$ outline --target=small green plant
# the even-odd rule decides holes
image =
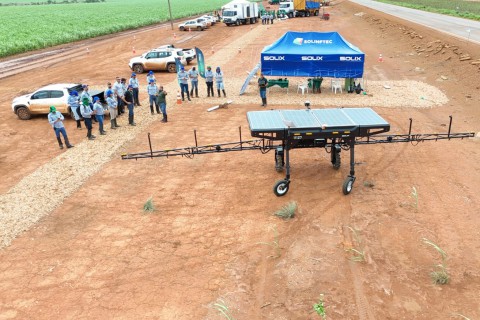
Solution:
[[[278,231],[276,226],[272,227],[272,229],[274,233],[274,240],[270,242],[259,242],[256,244],[260,244],[269,246],[273,248],[274,248],[275,252],[274,258],[277,258],[281,256],[281,249],[279,245],[279,236]]]
[[[447,284],[449,281],[449,275],[447,271],[446,261],[447,257],[447,255],[444,250],[439,247],[438,245],[431,241],[423,237],[422,241],[426,244],[432,246],[441,256],[442,262],[436,265],[435,266],[435,270],[430,273],[432,279],[434,284]]]
[[[152,197],[150,197],[145,203],[143,207],[144,212],[154,212],[155,210],[155,205],[154,205]]]
[[[286,220],[289,219],[293,218],[298,207],[296,202],[295,201],[291,201],[285,205],[280,209],[275,212],[274,215]]]
[[[471,320],[471,319],[461,314],[457,313],[453,313],[452,316],[453,317],[458,317],[456,316],[460,317],[465,320]]]
[[[364,181],[363,184],[365,187],[373,188],[375,185],[373,181]]]
[[[350,230],[351,230],[353,237],[353,243],[352,245],[356,247],[352,248],[346,249],[346,251],[353,253],[353,256],[351,257],[352,261],[361,262],[365,261],[365,253],[363,249],[362,241],[357,230],[349,226],[346,227]]]
[[[411,195],[410,195],[413,200],[413,204],[411,205],[416,209],[414,210],[418,210],[418,194],[417,190],[414,185],[412,188]]]
[[[321,293],[319,299],[318,303],[314,304],[313,307],[317,314],[321,316],[323,320],[325,320],[327,317],[324,302],[324,295],[322,294]]]
[[[223,316],[228,320],[235,320],[235,319],[232,315],[227,305],[224,300],[219,298],[215,304],[214,302],[214,308]]]

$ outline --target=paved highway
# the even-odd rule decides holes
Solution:
[[[465,19],[439,14],[422,11],[384,3],[370,0],[350,0],[351,2],[371,8],[421,25],[461,38],[480,45],[480,22],[471,20]]]

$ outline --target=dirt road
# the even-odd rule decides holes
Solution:
[[[274,171],[273,154],[248,153],[218,154],[194,158],[120,161],[121,152],[147,151],[146,134],[150,131],[154,148],[166,148],[193,145],[193,129],[197,129],[200,144],[238,140],[238,125],[247,128],[245,111],[258,110],[258,104],[236,104],[210,113],[205,110],[224,99],[207,100],[201,83],[201,97],[194,103],[176,106],[174,90],[169,98],[169,124],[153,121],[130,140],[119,137],[131,129],[124,124],[115,134],[123,141],[117,152],[48,215],[0,251],[0,319],[149,319],[222,319],[212,304],[222,298],[236,319],[319,319],[312,307],[322,292],[329,319],[448,319],[455,312],[476,320],[480,315],[478,296],[480,289],[478,220],[480,197],[476,188],[480,180],[479,139],[407,145],[358,147],[357,181],[353,193],[347,197],[341,193],[341,184],[349,170],[345,165],[338,171],[332,170],[326,153],[314,149],[292,152],[292,188],[284,198],[276,198],[271,191],[274,182],[284,176]],[[140,37],[99,42],[89,48],[90,53],[0,80],[0,149],[1,194],[5,194],[41,166],[63,158],[44,116],[21,122],[11,111],[9,103],[18,93],[51,82],[76,81],[102,87],[118,75],[129,77],[128,61],[134,46],[137,52],[166,43],[203,49],[208,64],[221,65],[228,79],[243,79],[246,71],[258,61],[260,50],[288,30],[311,31],[337,31],[367,54],[366,75],[370,81],[416,80],[438,88],[450,99],[441,107],[423,108],[371,106],[391,124],[394,134],[408,131],[408,118],[413,118],[416,132],[444,132],[449,115],[453,115],[455,131],[480,131],[479,66],[458,59],[466,52],[478,60],[478,46],[466,45],[458,40],[346,2],[330,8],[331,19],[325,22],[314,17],[286,21],[267,26],[214,27],[206,32],[173,35],[165,31],[150,31]],[[440,260],[438,253],[421,243],[423,237],[435,242],[448,253],[447,267],[452,281],[446,286],[433,286],[429,274]],[[290,200],[298,203],[299,209],[294,220],[282,221],[271,214]],[[86,149],[85,130],[76,130],[73,121],[66,121],[72,143]],[[158,81],[174,89],[176,75],[156,73]],[[154,214],[144,214],[141,207],[151,195],[158,209]],[[150,121],[145,101],[138,110],[140,121]],[[363,252],[364,262],[352,262],[350,248]],[[78,159],[78,170],[89,163],[89,159]],[[235,100],[237,93],[227,87],[228,98]],[[418,192],[418,203],[410,196],[414,186]],[[329,99],[336,97],[326,88],[322,94]],[[383,53],[384,62],[377,62],[378,53]],[[274,257],[277,242],[281,257]],[[300,108],[299,104],[279,107]]]

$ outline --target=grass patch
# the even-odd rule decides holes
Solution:
[[[155,206],[153,202],[153,198],[151,196],[145,203],[143,207],[143,211],[147,213],[151,213],[155,211],[156,210]]]
[[[435,269],[430,273],[430,275],[434,284],[439,284],[443,285],[448,283],[450,279],[449,275],[447,271],[446,261],[447,259],[447,255],[444,250],[439,247],[438,245],[431,241],[423,237],[422,242],[434,248],[441,256],[441,263],[434,265]]]
[[[453,16],[460,17],[468,19],[480,21],[480,5],[475,1],[460,1],[438,0],[433,1],[429,0],[397,0],[393,1],[389,0],[379,0],[377,1],[420,10]]]
[[[314,303],[313,308],[318,315],[324,320],[327,318],[324,302],[324,296],[325,295],[321,294],[320,295],[318,303],[315,304]]]
[[[275,212],[274,215],[283,219],[287,220],[293,218],[298,207],[296,202],[294,201],[292,201],[283,206],[283,207]]]
[[[269,246],[273,248],[276,254],[270,257],[279,258],[281,255],[281,249],[279,245],[279,234],[276,226],[275,226],[271,228],[274,234],[274,238],[273,241],[269,242],[260,242],[256,243],[259,244]]]
[[[412,190],[410,196],[413,200],[413,204],[412,205],[416,212],[418,209],[418,194],[417,190],[414,185],[412,188]]]
[[[471,319],[461,314],[457,313],[453,313],[452,316],[453,317],[459,317],[465,320],[471,320]]]
[[[235,320],[235,319],[232,315],[230,310],[226,303],[223,299],[218,299],[216,303],[214,303],[214,307],[225,319],[230,320]]]
[[[352,243],[353,247],[345,250],[352,253],[352,255],[351,260],[357,262],[364,262],[365,260],[365,253],[363,247],[362,240],[359,234],[359,231],[349,226],[346,227],[352,232],[353,239]]]

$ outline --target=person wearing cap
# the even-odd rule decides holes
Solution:
[[[150,106],[151,115],[155,115],[154,114],[153,104],[155,104],[155,108],[158,114],[160,114],[160,111],[159,106],[156,101],[157,96],[158,92],[158,88],[153,79],[151,79],[147,87],[147,92],[149,96],[149,100]]]
[[[118,125],[116,120],[117,114],[117,101],[113,96],[113,91],[111,90],[107,90],[106,94],[107,96],[106,100],[109,110],[110,115],[111,129],[115,129],[120,126]]]
[[[80,106],[79,101],[78,92],[74,90],[72,90],[69,95],[67,102],[68,106],[70,107],[71,113],[77,124],[77,129],[81,129],[81,121]]]
[[[81,112],[82,115],[84,119],[85,125],[88,131],[87,132],[87,137],[89,140],[93,140],[96,138],[92,133],[92,116],[94,116],[94,112],[90,106],[89,99],[86,97],[82,99]]]
[[[193,93],[195,89],[195,97],[198,98],[198,78],[199,74],[195,66],[188,72],[191,83],[192,88],[191,86],[190,96],[194,97],[193,96]]]
[[[104,92],[104,100],[108,99],[107,98],[107,92],[108,90],[112,90],[112,86],[111,82],[108,82],[107,85],[107,87]]]
[[[106,130],[105,132],[103,127],[104,121],[104,110],[103,106],[100,101],[100,98],[98,97],[94,97],[93,99],[94,103],[93,110],[95,112],[95,116],[97,121],[99,124],[99,133],[100,135],[104,135],[106,134]]]
[[[260,106],[267,106],[267,102],[266,93],[267,88],[268,80],[265,78],[263,73],[262,72],[258,80],[258,84],[260,96],[262,100],[262,105]]]
[[[88,98],[90,107],[93,111],[93,99],[90,93],[89,92],[89,86],[87,85],[82,85],[83,90],[81,94],[80,99],[82,101],[86,98]],[[95,122],[97,122],[95,118],[93,118],[91,119]]]
[[[129,85],[132,86],[133,91],[134,105],[137,106],[141,106],[139,99],[139,82],[136,76],[136,73],[132,73],[129,81]]]
[[[62,134],[65,141],[65,144],[67,148],[71,148],[74,146],[70,144],[63,122],[64,118],[64,116],[53,106],[50,107],[50,112],[48,115],[48,120],[49,122],[52,126],[55,132],[56,136],[60,149],[64,148],[61,138],[60,134]]]
[[[191,101],[189,93],[188,84],[189,75],[188,74],[185,70],[183,64],[180,68],[180,70],[177,75],[180,84],[182,101],[185,101],[184,97],[184,93],[186,92],[188,100],[189,101]]]
[[[218,97],[220,97],[220,91],[221,89],[225,97],[226,97],[226,93],[224,88],[224,84],[223,73],[220,68],[221,67],[217,67],[216,70],[215,77],[217,88]]]
[[[156,79],[154,75],[153,71],[149,71],[147,77],[147,83],[150,83],[151,79],[152,81],[153,79],[156,84]]]
[[[134,104],[133,87],[130,85],[128,85],[127,90],[125,93],[124,97],[122,98],[124,102],[127,106],[128,110],[129,123],[131,126],[135,126],[136,125],[134,121]]]
[[[207,97],[210,97],[210,93],[213,98],[214,96],[213,84],[214,78],[214,74],[211,70],[211,66],[207,66],[207,71],[205,71],[205,79],[207,87]]]
[[[121,81],[120,77],[116,77],[116,81],[113,86],[113,94],[112,98],[116,98],[117,100],[117,115],[120,115],[124,113],[124,107],[122,98],[124,94],[125,91]]]
[[[167,117],[166,106],[166,97],[167,93],[163,90],[163,86],[160,86],[159,89],[159,93],[158,91],[156,103],[160,106],[161,111],[163,115],[161,122],[167,122],[168,116]]]

